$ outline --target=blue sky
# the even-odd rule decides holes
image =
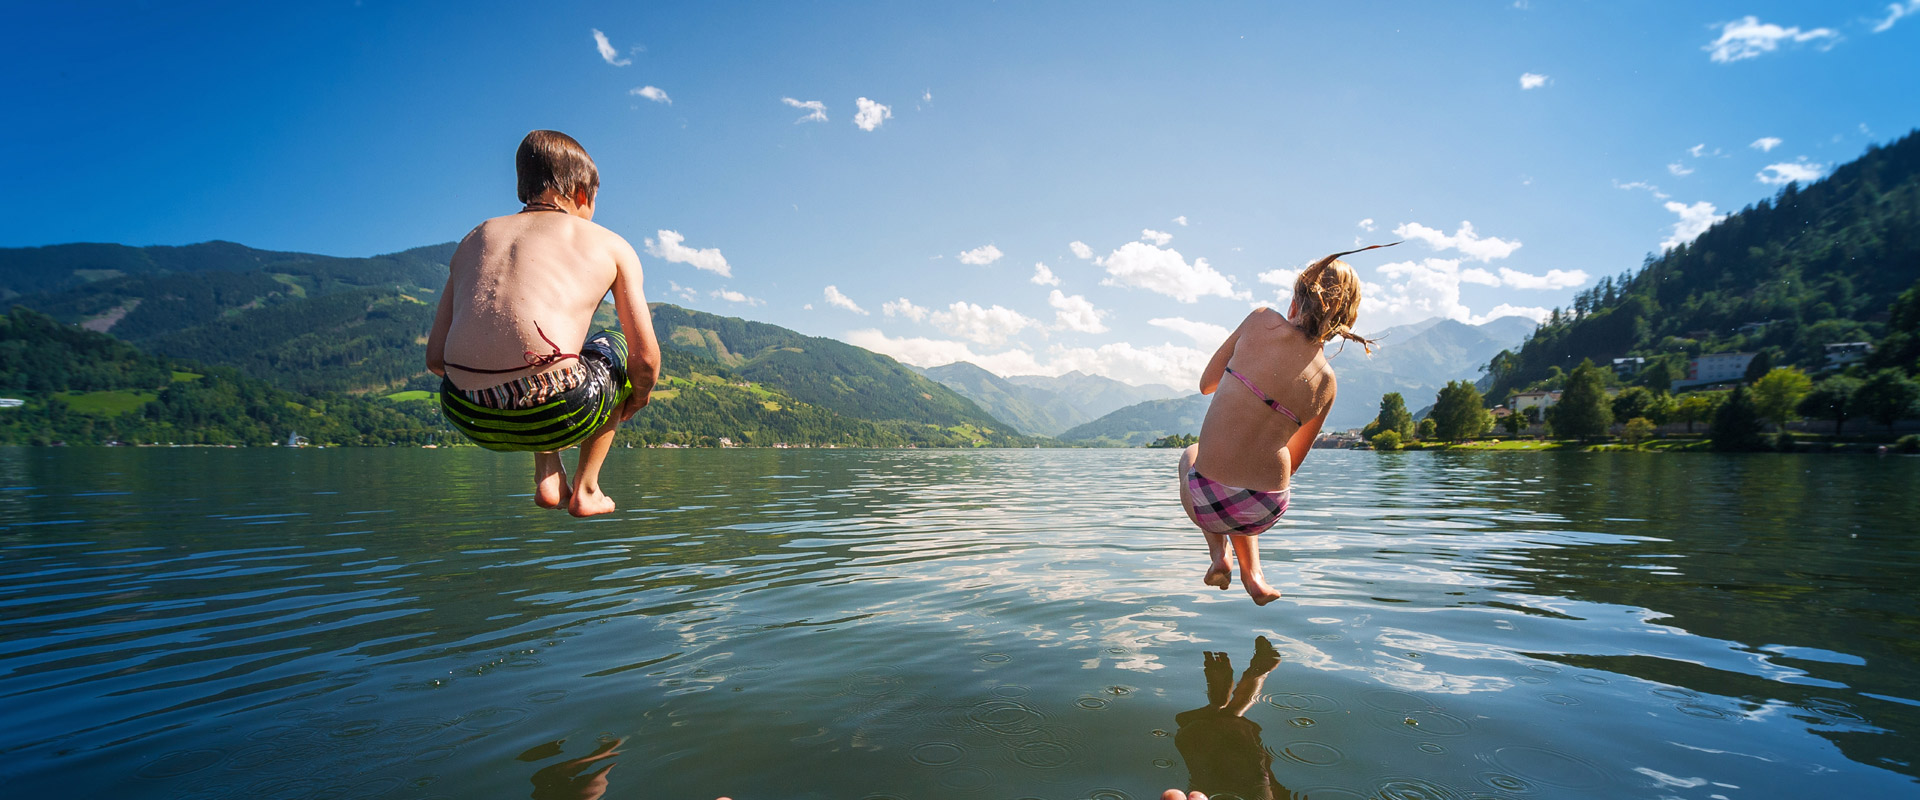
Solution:
[[[8,167],[0,203],[0,247],[87,241],[174,245],[222,238],[264,248],[362,256],[457,239],[482,218],[516,210],[510,154],[526,130],[551,127],[576,135],[597,159],[604,181],[597,220],[641,248],[649,297],[836,337],[927,366],[964,357],[1003,374],[1087,371],[1135,382],[1189,382],[1222,334],[1257,302],[1284,303],[1289,269],[1355,243],[1410,239],[1406,246],[1353,258],[1369,285],[1362,332],[1440,315],[1475,323],[1505,313],[1536,315],[1725,214],[1920,126],[1920,2],[1558,2],[1311,4],[1038,3],[896,4],[429,4],[363,3],[49,4],[13,11],[0,42]]]

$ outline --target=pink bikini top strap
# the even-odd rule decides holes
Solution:
[[[1296,425],[1301,424],[1299,418],[1294,412],[1270,398],[1247,378],[1229,367],[1225,369],[1226,373],[1234,376],[1268,406],[1293,421]]]

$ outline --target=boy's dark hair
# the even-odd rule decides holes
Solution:
[[[550,130],[535,130],[526,135],[517,150],[515,159],[518,195],[521,202],[528,203],[550,188],[571,200],[583,191],[590,197],[597,195],[599,179],[594,162],[578,142],[564,133]]]

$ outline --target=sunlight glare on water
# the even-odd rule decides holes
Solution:
[[[1595,454],[1391,454],[1316,451],[1297,480],[1290,513],[1262,542],[1267,576],[1286,595],[1268,608],[1202,585],[1205,545],[1175,504],[1174,451],[616,451],[603,480],[621,511],[588,521],[533,508],[523,461],[470,450],[0,450],[0,778],[15,796],[326,798],[592,797],[706,798],[1149,798],[1174,785],[1248,797],[1283,789],[1312,798],[1911,796],[1920,728],[1920,564],[1910,524],[1920,510],[1920,460],[1892,458]],[[1240,689],[1243,718],[1209,702]]]

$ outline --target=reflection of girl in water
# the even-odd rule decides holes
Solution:
[[[1259,695],[1265,678],[1281,659],[1266,637],[1258,637],[1249,667],[1236,684],[1231,684],[1232,668],[1226,652],[1205,652],[1204,672],[1207,685],[1208,705],[1176,715],[1175,743],[1189,769],[1189,789],[1217,796],[1225,795],[1264,800],[1291,798],[1292,794],[1276,782],[1271,770],[1271,756],[1260,743],[1261,727],[1243,715]]]

